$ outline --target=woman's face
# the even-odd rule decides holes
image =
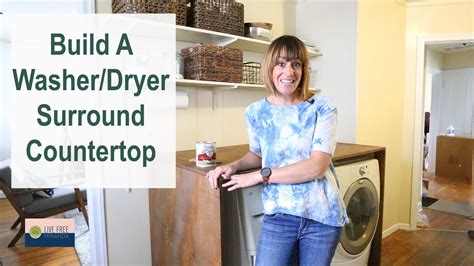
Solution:
[[[272,79],[275,86],[278,94],[285,96],[290,95],[296,92],[298,86],[301,80],[302,72],[302,62],[298,59],[288,61],[286,58],[286,53],[282,52],[279,57],[277,63],[274,67],[272,73]]]

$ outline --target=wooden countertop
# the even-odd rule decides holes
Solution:
[[[336,165],[350,161],[354,158],[372,154],[375,152],[386,150],[382,147],[365,145],[342,143],[337,143],[333,164]],[[249,151],[248,145],[234,145],[236,146],[217,147],[217,161],[221,164],[227,164],[240,158]],[[189,150],[185,151],[179,151],[176,155],[176,163],[177,167],[189,170],[202,175],[205,175],[208,171],[213,169],[214,167],[201,168],[196,166],[194,162],[190,162],[189,160],[195,157],[195,150]]]

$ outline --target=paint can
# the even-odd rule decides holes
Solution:
[[[196,166],[201,167],[208,167],[215,166],[216,164],[216,142],[212,141],[199,141],[201,142],[196,142]]]

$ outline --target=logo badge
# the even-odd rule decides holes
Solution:
[[[25,219],[25,247],[75,247],[75,223],[74,219],[62,219],[54,218],[50,219],[48,218],[38,219]]]

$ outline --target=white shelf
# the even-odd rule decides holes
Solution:
[[[240,49],[246,51],[261,53],[265,52],[270,44],[270,42],[239,36],[195,28],[177,25],[176,28],[176,40],[179,41],[195,43],[203,43]],[[265,89],[265,85],[253,84],[231,83],[225,82],[205,81],[182,79],[176,79],[176,86],[189,86],[203,88],[212,88],[228,90],[229,89]],[[310,57],[315,57],[320,56],[323,54],[314,52],[309,49],[308,50]]]
[[[189,42],[196,43],[202,43],[211,44],[230,47],[252,52],[263,53],[265,52],[270,44],[270,42],[239,36],[223,33],[206,30],[183,26],[177,25],[176,28],[177,29],[176,36],[177,41]],[[323,55],[319,52],[317,53],[308,49],[309,55],[311,57],[316,57]]]
[[[176,85],[179,86],[189,86],[203,88],[214,88],[226,90],[243,88],[250,89],[265,89],[265,85],[255,84],[232,83],[225,82],[207,81],[194,80],[184,79],[176,79]],[[317,93],[321,91],[321,89],[315,88],[310,88],[310,92]]]
[[[226,82],[206,81],[194,80],[184,79],[176,79],[176,85],[179,86],[189,86],[205,88],[230,89],[237,89],[241,88],[254,89],[265,89],[265,85],[255,84],[231,83]]]

